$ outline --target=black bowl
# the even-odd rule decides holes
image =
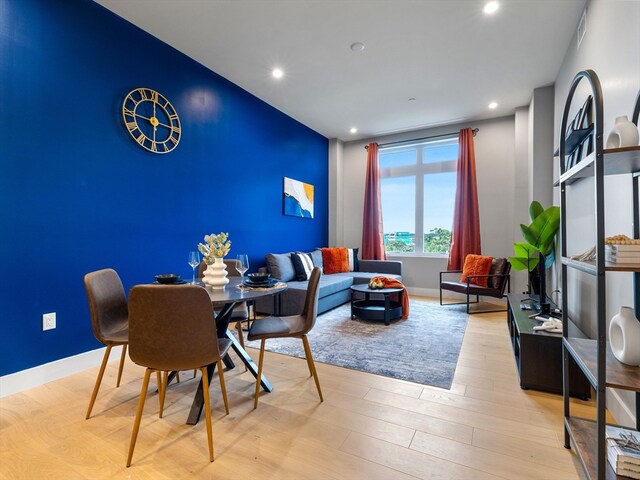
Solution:
[[[268,281],[270,276],[270,274],[266,273],[251,273],[247,275],[246,276],[249,282],[254,283],[264,283]]]
[[[161,284],[171,284],[176,283],[180,281],[180,275],[178,274],[161,274],[155,276],[156,281]]]

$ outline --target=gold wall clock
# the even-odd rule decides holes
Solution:
[[[151,152],[161,154],[170,153],[178,144],[181,137],[180,121],[177,112],[171,104],[164,96],[149,88],[136,88],[127,94],[123,102],[122,113],[126,127],[133,139],[141,146]]]

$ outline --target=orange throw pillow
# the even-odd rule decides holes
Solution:
[[[322,248],[323,266],[323,273],[328,274],[349,272],[348,252],[346,247],[340,247],[336,248]]]
[[[488,275],[491,269],[493,257],[472,254],[468,254],[465,259],[463,270],[460,281],[466,283],[468,275]],[[477,285],[487,287],[488,285],[488,277],[471,278],[470,282]]]

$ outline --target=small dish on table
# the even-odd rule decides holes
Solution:
[[[178,284],[185,283],[185,281],[181,279],[179,274],[160,274],[155,276],[156,283],[161,284]]]

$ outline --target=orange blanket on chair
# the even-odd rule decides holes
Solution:
[[[388,277],[381,276],[377,276],[372,278],[369,282],[369,288],[375,289],[378,288],[402,288],[403,292],[401,296],[402,298],[402,319],[407,319],[409,315],[409,299],[407,290],[405,286],[399,281]]]

